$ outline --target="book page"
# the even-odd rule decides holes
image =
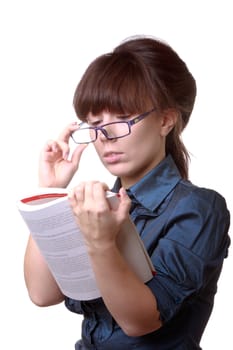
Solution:
[[[32,235],[49,266],[60,288],[65,295],[75,299],[86,300],[96,298],[101,296],[96,285],[92,270],[82,235],[75,221],[74,216],[67,200],[63,201],[57,201],[55,205],[48,208],[43,208],[36,211],[36,216],[34,211],[25,211],[22,213],[25,219],[29,229]]]

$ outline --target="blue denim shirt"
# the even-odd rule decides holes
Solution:
[[[127,190],[132,202],[130,214],[147,249],[157,273],[147,284],[156,298],[163,325],[159,330],[140,337],[129,337],[122,331],[106,308],[101,297],[91,301],[79,301],[68,298],[65,299],[65,304],[70,311],[83,314],[84,318],[82,325],[82,339],[76,343],[75,349],[126,350],[138,349],[145,350],[184,350],[200,349],[200,340],[211,313],[217,288],[217,283],[222,267],[224,259],[227,255],[230,240],[228,234],[230,218],[224,198],[213,190],[198,187],[189,182],[182,179],[172,157],[168,156],[164,160],[137,183]],[[113,189],[116,193],[121,186],[118,178]]]

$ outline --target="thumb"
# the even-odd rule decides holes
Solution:
[[[123,211],[128,214],[130,209],[131,203],[131,201],[128,195],[127,194],[126,190],[122,187],[119,191],[119,195],[120,205]]]

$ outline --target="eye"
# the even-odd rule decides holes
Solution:
[[[118,115],[116,118],[120,120],[127,120],[132,116],[129,114],[127,115]]]
[[[93,127],[97,127],[97,126],[101,125],[102,121],[103,120],[88,120],[87,122],[89,126]]]

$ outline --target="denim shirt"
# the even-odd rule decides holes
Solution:
[[[134,349],[147,350],[185,350],[200,349],[200,340],[211,313],[217,288],[217,282],[220,275],[224,259],[227,255],[230,242],[228,233],[230,222],[230,217],[224,198],[215,191],[195,186],[190,182],[182,179],[178,170],[171,156],[167,156],[163,161],[147,174],[137,183],[126,190],[132,202],[130,213],[131,217],[134,222],[154,265],[157,274],[146,284],[155,296],[162,320],[163,326],[158,330],[140,337],[129,337],[122,331],[106,308],[101,297],[91,301],[79,301],[65,297],[65,305],[71,311],[84,315],[82,326],[82,339],[76,343],[75,349],[128,350]],[[118,178],[112,191],[118,192],[121,185]]]

